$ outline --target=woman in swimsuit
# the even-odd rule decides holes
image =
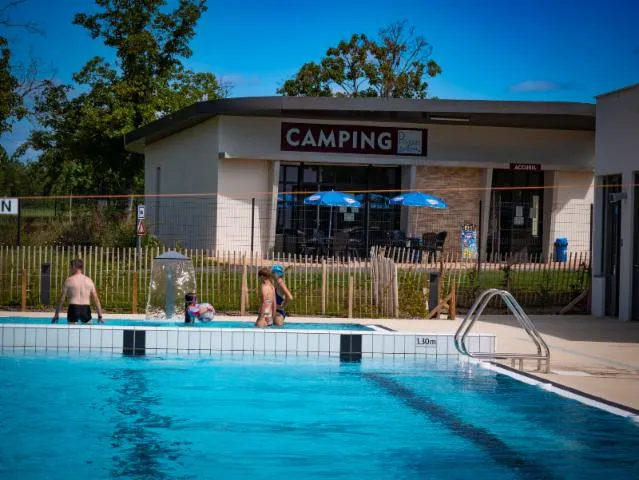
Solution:
[[[275,291],[272,274],[268,268],[262,267],[258,272],[258,277],[261,281],[260,300],[260,308],[257,320],[255,326],[260,328],[264,328],[273,324],[273,310],[275,306]]]
[[[271,271],[275,281],[276,312],[274,318],[274,324],[278,326],[283,325],[287,314],[285,308],[293,299],[293,297],[284,280],[284,268],[280,265],[277,264],[272,267]]]

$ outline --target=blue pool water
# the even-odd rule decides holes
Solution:
[[[3,383],[0,393],[0,478],[7,479],[250,479],[526,479],[639,478],[639,426],[630,421],[474,366],[462,365],[456,361],[394,360],[343,363],[327,358],[281,358],[232,356],[208,357],[127,357],[89,354],[51,356],[31,354],[0,356],[0,373]]]
[[[117,326],[181,327],[190,328],[255,328],[254,322],[238,321],[223,321],[201,322],[187,325],[183,322],[176,322],[145,320],[113,319],[109,319],[104,321],[106,325]],[[319,323],[300,323],[288,322],[284,325],[279,327],[275,326],[269,328],[277,329],[314,330],[339,330],[362,331],[372,331],[372,329],[364,325],[359,324]],[[0,317],[0,324],[14,323],[25,324],[51,324],[51,319],[47,317]],[[66,317],[61,317],[59,323],[66,324]],[[97,324],[95,318],[89,325]]]

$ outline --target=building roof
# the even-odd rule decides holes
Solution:
[[[596,96],[597,99],[621,93],[626,91],[630,91],[635,89],[639,89],[639,83],[634,83],[636,84],[629,85],[604,93],[601,94]]]
[[[404,123],[465,125],[572,130],[595,130],[595,105],[588,103],[558,102],[488,101],[478,100],[432,100],[361,98],[299,97],[273,96],[265,97],[231,98],[199,102],[177,111],[125,135],[124,141],[126,150],[143,153],[145,145],[179,132],[216,116],[225,115],[294,118],[298,119],[338,121],[342,120]]]

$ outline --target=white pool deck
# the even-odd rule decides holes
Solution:
[[[585,316],[535,316],[530,317],[550,347],[551,355],[551,374],[534,373],[535,362],[528,363],[524,369],[543,379],[635,409],[639,409],[639,322],[621,322],[616,319]],[[455,320],[405,320],[290,317],[289,323],[325,323],[330,330],[330,323],[352,323],[382,325],[398,332],[449,335],[455,332],[461,321],[461,317]],[[533,352],[534,347],[521,328],[515,325],[513,318],[507,315],[486,315],[473,327],[473,332],[496,335],[496,352]],[[52,312],[29,312],[21,313],[4,311],[0,316],[39,316],[50,317]],[[216,321],[254,321],[254,316],[235,316],[229,317],[217,316]],[[109,318],[143,319],[143,315],[105,314],[106,325]]]

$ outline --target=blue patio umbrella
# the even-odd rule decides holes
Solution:
[[[346,193],[330,190],[332,191],[320,191],[304,199],[304,204],[306,205],[327,206],[331,208],[329,219],[329,224],[328,235],[330,239],[332,224],[332,207],[352,207],[356,208],[361,206],[361,203],[352,196]]]
[[[439,209],[445,209],[449,206],[442,200],[429,194],[421,192],[409,192],[407,193],[403,193],[394,197],[389,200],[389,203],[393,205],[397,205],[419,207],[427,207]]]

